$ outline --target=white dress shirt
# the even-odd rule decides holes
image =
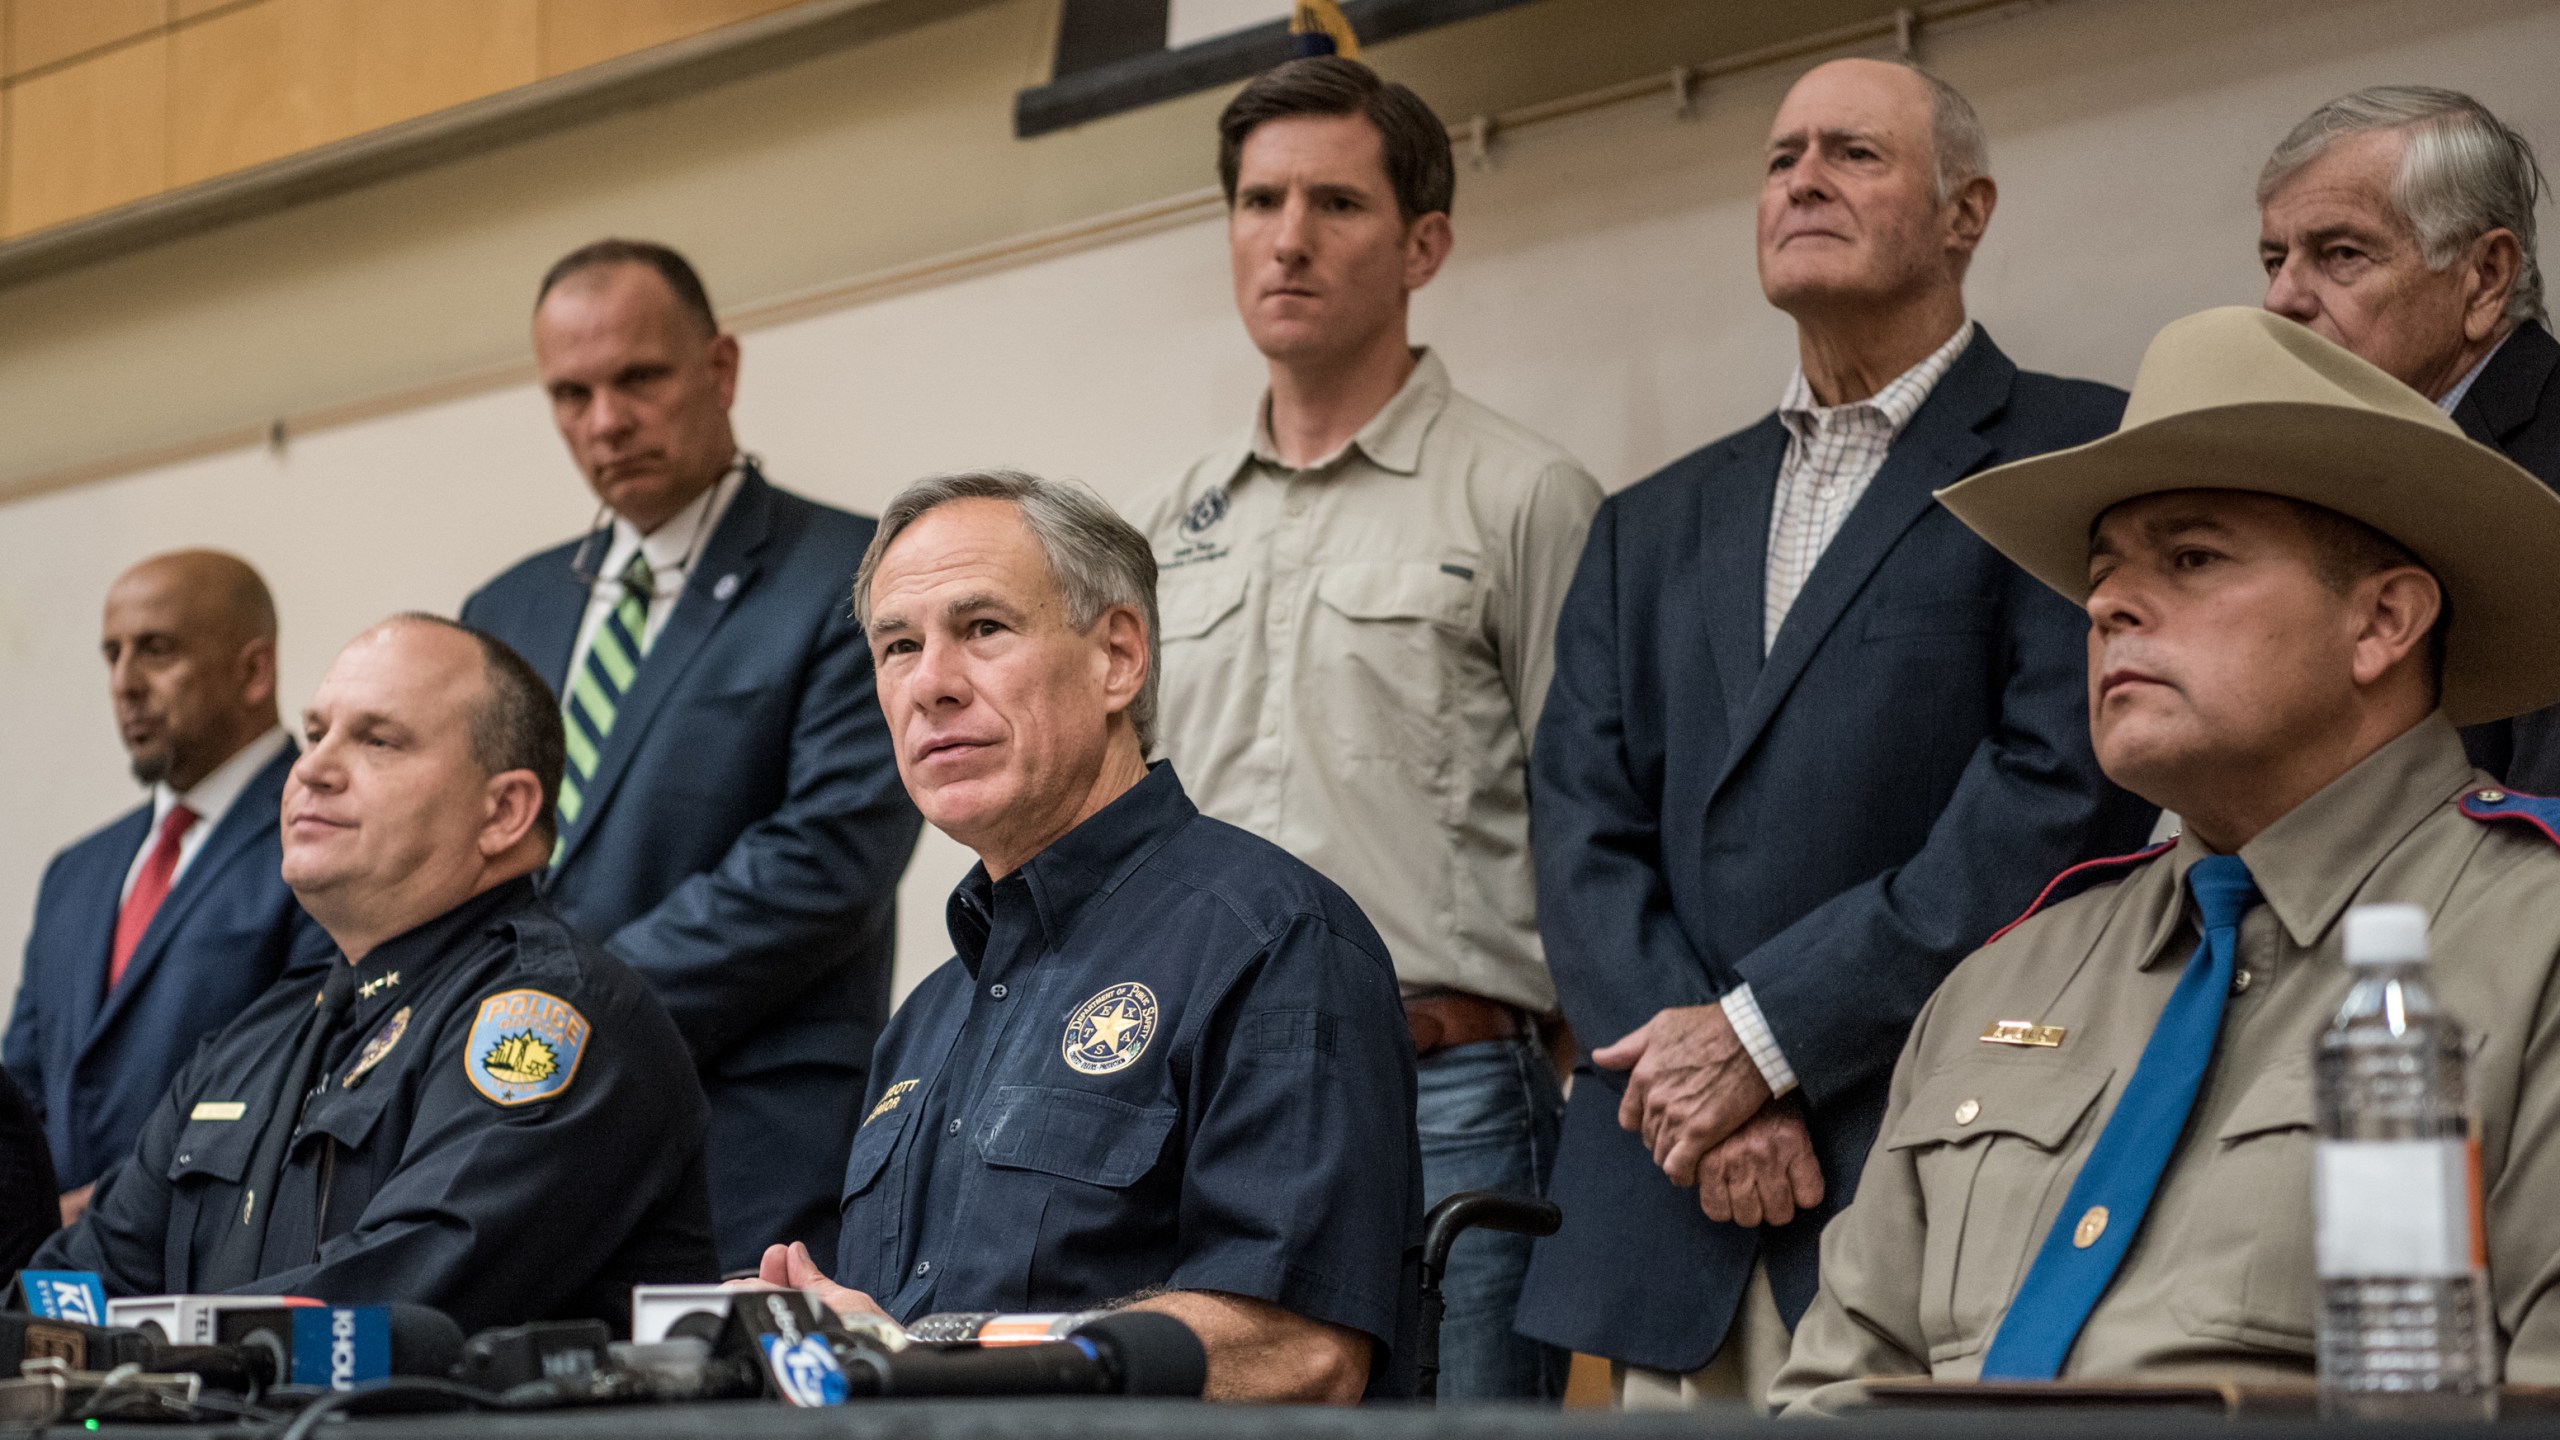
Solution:
[[[178,792],[164,781],[152,786],[153,822],[128,867],[119,900],[128,897],[148,857],[157,846],[161,826],[171,809],[182,802],[199,817],[181,838],[177,861],[170,881],[172,889],[249,782],[290,742],[282,728],[273,726],[214,769],[187,792]]]
[[[2435,403],[2441,411],[2449,415],[2453,413],[2481,374],[2515,332],[2513,328],[2503,337]]]
[[[1777,414],[1791,437],[1777,478],[1767,545],[1764,587],[1764,656],[1772,646],[1788,614],[1821,557],[1885,463],[1892,445],[1972,339],[1977,328],[1968,319],[1935,351],[1867,399],[1829,407],[1818,406],[1799,365],[1782,395]],[[1797,1081],[1746,981],[1719,1000],[1737,1036],[1776,1096],[1795,1089]]]
[[[621,575],[634,553],[646,554],[655,581],[643,635],[638,637],[644,656],[674,611],[690,573],[743,482],[743,463],[734,463],[716,484],[645,537],[617,513],[611,524],[612,539],[595,571],[590,599],[576,637],[564,685],[580,673],[595,633],[619,603],[623,592]]]

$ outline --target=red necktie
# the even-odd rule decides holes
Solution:
[[[184,836],[199,817],[184,804],[177,804],[167,813],[160,826],[157,839],[122,906],[115,931],[108,982],[110,993],[123,978],[129,961],[171,888]]]

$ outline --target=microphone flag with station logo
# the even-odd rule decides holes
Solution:
[[[42,1318],[91,1325],[107,1324],[107,1301],[101,1278],[93,1272],[29,1270],[18,1272],[14,1288],[26,1313]]]

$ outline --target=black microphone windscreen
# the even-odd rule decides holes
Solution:
[[[421,1304],[395,1302],[388,1305],[390,1325],[392,1374],[449,1378],[460,1362],[466,1338],[457,1322],[441,1311]]]
[[[1074,1334],[1107,1350],[1120,1370],[1123,1384],[1120,1393],[1130,1396],[1198,1398],[1204,1390],[1206,1378],[1206,1350],[1194,1330],[1170,1315],[1129,1309],[1078,1327]]]

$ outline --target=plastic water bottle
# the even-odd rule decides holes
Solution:
[[[2426,982],[2426,911],[2415,904],[2354,906],[2346,918],[2345,957],[2354,974],[2352,989],[2317,1050],[2316,1252],[2323,1303],[2317,1342],[2322,1413],[2340,1418],[2485,1418],[2495,1409],[2496,1375],[2474,1134],[2467,1095],[2465,1038],[2460,1025],[2438,1008]]]

